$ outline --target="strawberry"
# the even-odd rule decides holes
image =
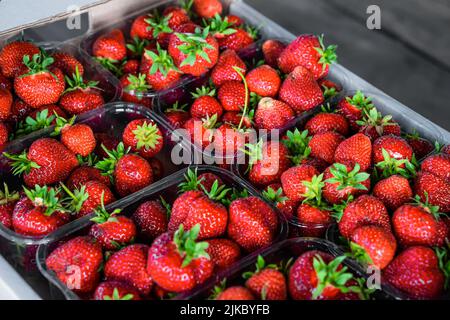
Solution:
[[[245,28],[236,28],[234,32],[218,40],[220,51],[231,49],[230,50],[238,51],[247,47],[252,44],[255,40],[257,36],[257,31],[249,28],[243,29]]]
[[[10,91],[6,89],[2,88],[0,88],[0,121],[2,121],[6,120],[10,117],[12,108],[13,98],[13,97]]]
[[[275,129],[279,129],[285,126],[295,117],[295,113],[293,109],[287,104],[283,102],[269,97],[265,97],[260,100],[257,107],[254,120],[256,125],[259,129],[265,129],[270,130]]]
[[[319,133],[314,135],[309,142],[308,146],[310,147],[311,151],[311,156],[316,158],[321,159],[330,164],[334,162],[334,158],[335,152],[337,148],[345,139],[342,135],[336,132],[332,131],[327,131],[329,132]]]
[[[303,184],[303,181],[310,181],[315,176],[319,175],[317,169],[310,165],[306,164],[293,167],[285,171],[281,176],[281,181],[284,192],[289,199],[295,201],[302,200],[306,198],[302,195],[307,192],[308,188]]]
[[[0,70],[3,75],[8,78],[13,78],[18,75],[21,70],[23,66],[23,57],[27,56],[31,57],[40,52],[39,48],[30,42],[22,41],[16,41],[8,44],[4,46],[0,53]]]
[[[123,66],[128,62],[126,61],[135,61],[138,65],[138,70],[139,68],[139,60],[142,56],[144,54],[144,50],[146,49],[151,50],[156,49],[156,42],[152,41],[134,36],[134,37],[128,40],[126,45],[127,51],[127,58],[129,59],[125,59],[123,63]],[[128,72],[124,70],[124,67],[121,68],[124,73]]]
[[[444,276],[439,267],[439,263],[438,258],[434,251],[430,248],[419,246],[415,246],[406,249],[399,254],[386,268],[383,273],[384,279],[395,287],[405,292],[415,299],[429,299],[438,298],[444,290]]]
[[[9,229],[11,229],[12,225],[12,217],[15,205],[19,199],[19,192],[14,192],[10,193],[8,187],[6,183],[4,183],[4,187],[2,191],[0,188],[0,224]]]
[[[272,264],[267,265],[263,258],[260,254],[257,259],[256,268],[255,272],[246,272],[242,275],[246,281],[245,285],[252,293],[256,297],[260,297],[264,300],[287,300],[287,286],[284,274],[278,270],[277,266]]]
[[[149,68],[148,72],[146,72],[146,78],[147,82],[154,90],[159,91],[167,89],[174,86],[178,83],[181,78],[181,74],[178,68],[174,64],[173,60],[166,50],[162,49],[158,43],[155,51],[146,49],[142,59],[147,61]]]
[[[217,96],[224,110],[229,111],[239,111],[243,108],[246,103],[246,98],[249,103],[249,97],[246,91],[245,86],[242,82],[235,80],[231,81],[225,81],[219,89]]]
[[[278,59],[278,67],[285,73],[291,73],[296,67],[301,66],[308,69],[313,75],[316,80],[327,76],[329,71],[329,66],[337,60],[337,56],[335,52],[337,47],[336,45],[331,45],[325,48],[323,41],[323,36],[307,35],[301,35],[293,41],[283,50]]]
[[[251,292],[250,290],[245,287],[241,286],[233,286],[224,290],[217,295],[216,300],[255,300],[255,298]]]
[[[169,18],[168,22],[168,26],[173,29],[174,29],[183,25],[190,22],[190,19],[188,14],[186,10],[183,8],[176,6],[170,6],[165,8],[163,12],[163,16]]]
[[[352,251],[352,256],[364,264],[375,266],[380,269],[384,269],[392,260],[394,258],[397,247],[396,239],[391,232],[381,227],[374,225],[367,225],[356,228],[352,233],[350,239],[351,240],[350,247]]]
[[[220,55],[217,63],[212,70],[211,75],[211,79],[213,83],[216,87],[219,87],[223,84],[228,81],[241,81],[241,78],[238,72],[233,67],[239,68],[242,74],[245,74],[247,69],[245,64],[235,51],[231,50],[224,50]]]
[[[14,134],[16,138],[51,126],[57,124],[57,119],[60,117],[61,120],[68,116],[59,107],[55,105],[46,105],[48,106],[43,106],[28,113],[28,115],[25,120],[26,121],[21,121],[17,124],[17,128]]]
[[[328,100],[337,96],[343,89],[340,85],[330,80],[325,78],[324,80],[323,78],[318,80],[318,83],[322,90],[324,95],[325,100]]]
[[[373,196],[367,195],[361,195],[354,201],[347,205],[342,214],[337,217],[339,230],[342,236],[346,238],[350,238],[355,229],[364,225],[376,225],[390,231],[390,219],[386,208],[382,202]]]
[[[12,160],[13,173],[16,175],[24,174],[23,178],[26,186],[31,187],[35,186],[36,184],[41,186],[54,184],[63,181],[68,177],[72,170],[78,166],[78,161],[75,155],[61,143],[54,139],[48,138],[40,138],[32,143],[28,151],[25,151],[19,155],[14,155],[3,153],[3,155]]]
[[[189,135],[192,142],[200,147],[205,148],[209,146],[213,142],[214,136],[214,129],[216,126],[217,117],[218,116],[214,115],[210,118],[208,117],[204,119],[200,120],[192,118],[188,120],[183,124],[183,128],[186,130]]]
[[[444,146],[441,150],[442,153],[446,154],[450,154],[450,145],[445,145],[447,146]]]
[[[414,190],[416,194],[420,196],[421,200],[424,202],[428,201],[431,205],[435,206],[439,206],[439,211],[445,213],[450,212],[450,184],[444,180],[437,176],[431,173],[427,172],[419,172],[415,181]]]
[[[42,237],[54,231],[67,222],[68,217],[61,205],[61,201],[59,197],[59,191],[52,188],[42,187],[37,186],[31,190],[24,188],[25,195],[17,202],[12,215],[12,225],[16,233],[27,236]]]
[[[204,241],[209,244],[205,252],[210,255],[211,260],[214,264],[217,271],[224,270],[228,268],[240,259],[241,255],[241,251],[239,246],[233,241],[228,239],[211,239]]]
[[[408,133],[405,137],[408,143],[412,148],[414,153],[415,154],[417,159],[421,159],[425,157],[430,154],[433,150],[433,144],[429,141],[427,139],[421,138],[417,132],[413,130],[413,133],[409,134]]]
[[[285,48],[286,46],[284,43],[278,40],[274,40],[270,39],[263,42],[262,49],[265,63],[269,65],[274,68],[277,68],[278,66],[277,60]]]
[[[371,97],[366,97],[362,92],[358,90],[353,96],[348,96],[340,100],[337,107],[339,112],[345,116],[349,122],[350,125],[353,130],[358,131],[360,126],[357,123],[357,121],[362,119],[363,114],[368,111],[374,107]]]
[[[147,270],[156,284],[165,290],[172,292],[181,292],[192,289],[207,280],[213,273],[214,265],[206,251],[208,244],[205,242],[197,242],[197,237],[200,230],[200,225],[197,225],[188,231],[184,231],[183,224],[179,228],[175,233],[165,233],[158,237],[153,243],[150,249],[147,265]]]
[[[193,118],[200,119],[208,117],[215,115],[220,118],[223,112],[222,107],[215,97],[215,89],[208,88],[204,86],[200,88],[196,88],[196,92],[191,93],[194,99],[195,99],[192,104],[190,109],[190,113]]]
[[[61,70],[52,66],[54,59],[41,53],[42,54],[36,54],[31,57],[27,55],[23,57],[23,64],[26,65],[22,69],[19,76],[14,79],[14,88],[18,97],[33,108],[37,108],[44,105],[57,103],[64,91],[65,87],[64,76]]]
[[[25,120],[26,116],[29,114],[32,109],[30,106],[21,100],[17,98],[16,99],[15,98],[11,107],[10,119],[9,120],[13,122],[19,122]]]
[[[371,140],[375,140],[381,136],[392,135],[401,136],[401,129],[399,124],[392,120],[392,116],[388,115],[383,117],[379,111],[375,108],[373,108],[369,110],[363,110],[363,115],[362,120],[357,120],[356,124],[360,126],[359,131],[367,135]]]
[[[328,203],[337,205],[343,201],[347,201],[351,197],[355,197],[369,192],[370,186],[370,176],[368,173],[360,171],[360,167],[358,163],[353,167],[344,164],[336,163],[326,169],[324,173],[325,185],[323,191],[323,195]]]
[[[372,144],[370,139],[366,136],[364,134],[358,133],[345,140],[336,148],[335,155],[335,162],[351,165],[359,164],[361,171],[365,171],[369,169],[372,163]]]
[[[248,138],[247,133],[243,130],[232,126],[228,124],[223,124],[215,130],[213,139],[214,141],[214,145],[215,153],[217,157],[226,157],[235,156],[238,151],[243,149]],[[242,123],[245,121],[241,117]]]
[[[83,165],[73,170],[66,182],[66,186],[71,190],[78,188],[92,180],[98,181],[109,187],[111,186],[110,179],[107,177],[102,175],[102,172],[98,169],[87,165]]]
[[[8,142],[9,136],[9,131],[8,127],[5,123],[1,122],[0,123],[0,149]]]
[[[314,135],[320,133],[331,131],[337,132],[343,136],[347,136],[349,133],[349,125],[345,117],[341,114],[322,112],[314,116],[306,123],[305,128],[309,133],[310,135]]]
[[[278,224],[278,218],[276,212],[265,202],[259,198],[251,196],[252,197],[243,198],[232,201],[229,208],[228,236],[237,243],[244,249],[251,252],[271,244],[274,239]]]
[[[67,286],[76,292],[83,293],[91,292],[95,289],[100,278],[99,270],[103,262],[103,253],[100,245],[94,238],[87,236],[80,236],[69,240],[58,247],[46,258],[46,265],[48,269],[53,271],[61,282],[67,284]],[[74,270],[78,271],[80,276],[79,281],[74,282]]]
[[[123,142],[125,146],[130,148],[133,152],[138,152],[140,156],[141,156],[147,159],[153,157],[161,151],[163,147],[163,136],[161,131],[158,126],[153,120],[147,119],[137,119],[129,122],[125,128],[122,137]]]
[[[138,291],[143,296],[147,296],[150,292],[153,286],[153,281],[151,276],[147,271],[146,265],[149,251],[149,246],[142,244],[132,244],[112,254],[105,264],[104,269],[104,273],[107,280],[114,280],[126,282]]]
[[[260,96],[267,97],[274,97],[276,96],[281,85],[281,80],[279,75],[277,71],[268,65],[261,65],[252,70],[247,73],[246,78],[249,90],[254,93]]]
[[[178,101],[169,108],[164,110],[164,113],[166,118],[171,125],[176,129],[177,129],[183,126],[186,121],[190,118],[190,114],[186,110],[188,105],[187,104],[179,105]]]
[[[382,201],[389,211],[394,211],[401,206],[409,201],[413,196],[413,192],[408,179],[402,176],[398,175],[392,175],[377,182],[374,187],[372,191],[373,195]]]
[[[122,66],[122,70],[123,74],[131,74],[136,75],[139,73],[140,69],[140,61],[136,59],[131,59],[126,61],[125,61]]]
[[[223,10],[221,1],[217,0],[194,0],[193,3],[193,9],[197,15],[203,18],[207,19],[212,18],[216,15],[221,15]]]
[[[151,108],[153,104],[153,99],[145,94],[151,89],[151,86],[147,84],[146,79],[146,75],[139,73],[138,75],[126,74],[120,78],[120,80],[123,90],[122,99],[123,101],[135,103],[143,105],[149,108]]]
[[[431,206],[427,203],[421,203],[419,197],[416,198],[417,205],[407,204],[400,206],[394,213],[392,219],[393,228],[398,240],[401,245],[406,246],[424,245],[425,246],[443,246],[447,237],[448,230],[444,220],[440,218],[439,208],[435,206]]]
[[[152,239],[156,238],[168,230],[168,217],[169,213],[167,209],[162,206],[160,202],[156,201],[147,201],[139,205],[139,206],[133,214],[132,218],[136,225],[139,231],[139,234],[147,238]]]
[[[167,48],[169,39],[170,39],[170,35],[175,30],[168,24],[172,24],[171,19],[173,15],[167,14],[160,15],[158,14],[153,15],[149,14],[145,20],[145,21],[149,26],[149,30],[151,30],[153,39],[156,39],[159,44],[164,48]],[[183,14],[180,9],[178,12],[182,14],[178,16],[180,16],[183,20],[187,18],[186,23],[189,19],[184,12]],[[177,16],[173,16],[175,22],[178,19]],[[167,10],[172,10],[169,6]]]
[[[106,154],[105,149],[108,150],[116,149],[118,146],[120,141],[115,137],[109,133],[95,133],[95,137],[98,143],[95,152],[96,155],[102,158],[108,157],[107,152]]]
[[[450,155],[446,154],[436,154],[428,157],[421,163],[421,167],[422,171],[428,172],[433,174],[438,177],[444,180],[448,183],[450,183]]]
[[[183,72],[195,76],[199,76],[203,74],[213,67],[218,62],[219,51],[218,44],[214,37],[209,34],[208,27],[202,31],[200,28],[197,28],[194,34],[173,33],[170,37],[168,52],[172,57],[177,68]]]
[[[298,114],[309,110],[324,102],[324,97],[322,91],[312,75],[306,68],[299,66],[292,71],[283,82],[279,91],[279,96],[281,100],[289,104]]]
[[[75,124],[73,125],[65,125],[61,130],[61,142],[70,150],[74,153],[83,157],[85,157],[92,153],[95,149],[96,145],[96,142],[92,128],[85,124]]]
[[[210,172],[206,172],[199,175],[198,176],[198,181],[201,186],[202,189],[204,189],[209,192],[211,191],[216,182],[216,180],[219,187],[223,185],[224,184],[221,178],[215,174]],[[189,175],[189,171],[187,174]]]
[[[92,52],[93,56],[97,58],[101,61],[108,61],[112,63],[118,62],[126,57],[126,47],[125,38],[122,31],[119,29],[112,29],[112,30],[98,37],[95,41],[92,46]]]
[[[293,216],[296,209],[299,204],[299,201],[293,201],[286,197],[280,183],[275,183],[266,187],[266,188],[262,193],[263,197],[267,200],[275,204],[278,209],[288,218]]]
[[[99,284],[95,290],[93,299],[96,300],[141,300],[140,296],[138,291],[128,284],[124,282],[113,280],[105,281]]]
[[[223,115],[221,119],[221,123],[226,123],[234,127],[238,127],[242,120],[241,128],[247,129],[252,128],[252,124],[253,120],[252,119],[252,115],[250,114],[243,116],[243,114],[237,111],[226,111]]]
[[[84,68],[83,64],[79,61],[72,55],[68,53],[60,52],[56,52],[51,55],[51,56],[54,60],[52,66],[60,69],[65,75],[70,77],[71,76],[76,73],[76,69],[77,71],[77,68],[79,73],[82,77],[84,73]]]
[[[298,257],[290,269],[288,279],[288,287],[291,298],[295,300],[332,300],[337,298],[341,292],[348,292],[349,288],[345,285],[354,276],[348,270],[347,266],[342,266],[342,263],[345,259],[345,255],[335,258],[329,254],[318,250],[312,250],[304,253]]]
[[[402,160],[404,159],[411,160],[413,156],[413,150],[406,141],[406,140],[398,136],[391,135],[380,137],[374,141],[373,146],[373,160],[375,164],[376,164],[385,160],[383,154],[383,149],[387,152],[390,157],[397,160]]]
[[[2,89],[6,89],[10,91],[14,88],[13,87],[10,80],[7,78],[0,72],[0,88]]]
[[[134,20],[131,26],[130,33],[130,37],[133,38],[138,37],[136,38],[151,40],[153,39],[153,31],[148,22],[146,21],[149,16],[147,15],[141,15],[134,19]]]

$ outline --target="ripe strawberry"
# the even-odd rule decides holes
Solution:
[[[219,88],[217,96],[224,110],[229,111],[241,111],[246,103],[246,97],[247,99],[247,104],[249,101],[249,97],[246,93],[245,87],[243,83],[239,81],[234,80],[232,81],[228,81],[224,82],[220,88]]]
[[[231,50],[238,51],[247,47],[252,44],[255,40],[257,36],[257,31],[249,28],[245,29],[241,28],[236,28],[234,32],[222,38],[218,39],[219,47],[221,51],[230,49]]]
[[[223,124],[214,131],[214,138],[213,136],[214,143],[215,155],[218,157],[226,157],[235,156],[238,151],[243,149],[248,138],[247,133],[243,130],[237,128],[225,123]]]
[[[163,207],[159,201],[146,201],[139,206],[133,214],[132,218],[136,225],[139,231],[139,234],[147,238],[152,239],[156,238],[168,230],[168,217],[169,213],[167,209]]]
[[[99,284],[94,293],[93,300],[141,300],[140,296],[138,291],[128,284],[121,281],[112,280],[108,281],[105,281]]]
[[[280,89],[279,94],[280,99],[290,105],[298,114],[309,110],[323,103],[324,99],[322,91],[310,72],[306,68],[299,66],[292,71],[283,82]]]
[[[264,62],[274,68],[277,68],[278,66],[277,60],[285,48],[286,46],[283,42],[276,40],[267,40],[263,43],[262,47],[262,51],[264,56]]]
[[[223,8],[222,7],[222,3],[218,0],[194,0],[193,3],[193,8],[197,15],[198,15],[202,18],[208,19],[213,18],[216,14],[221,15],[222,13]]]
[[[19,192],[14,192],[10,193],[8,187],[6,183],[4,183],[4,187],[2,191],[0,188],[0,224],[9,229],[11,229],[12,225],[12,217],[15,205],[19,199]]]
[[[95,137],[98,143],[97,142],[97,147],[95,151],[95,154],[101,158],[103,158],[108,157],[107,152],[106,154],[105,149],[108,150],[112,150],[117,148],[119,144],[120,141],[115,137],[109,133],[95,133]]]
[[[389,216],[385,206],[381,201],[374,197],[369,195],[362,195],[354,201],[347,205],[340,217],[337,217],[339,230],[342,236],[349,239],[356,228],[370,224],[379,226],[389,231],[391,229]]]
[[[337,132],[343,136],[347,136],[349,133],[349,125],[345,117],[340,114],[323,112],[314,116],[306,123],[305,128],[309,133],[310,135],[314,135],[320,133],[331,131]]]
[[[216,180],[219,187],[223,185],[224,184],[221,178],[215,174],[210,172],[206,172],[199,175],[198,176],[197,180],[202,189],[204,189],[209,192],[211,191],[216,182]],[[189,170],[187,174],[189,177]],[[195,177],[196,173],[194,173]]]
[[[241,127],[245,129],[251,128],[253,120],[251,118],[252,114],[247,114],[244,116],[241,112],[235,111],[226,111],[223,115],[221,119],[222,124],[223,123],[227,123],[234,127],[238,127],[242,119],[242,122]]]
[[[335,162],[346,164],[354,166],[359,163],[361,171],[367,171],[371,167],[372,161],[372,144],[369,138],[363,134],[358,133],[343,141],[337,148],[335,154]]]
[[[268,186],[262,193],[264,198],[274,203],[279,210],[287,217],[289,218],[293,216],[296,209],[299,204],[299,201],[295,201],[291,200],[287,197],[286,197],[280,183],[275,183]]]
[[[26,186],[31,187],[38,185],[44,186],[54,184],[63,181],[68,177],[72,170],[78,166],[78,161],[75,155],[61,143],[54,139],[48,138],[40,138],[32,143],[28,151],[18,155],[11,155],[3,152],[3,155],[12,160],[13,173],[16,175],[24,174],[23,178]]]
[[[383,117],[381,113],[375,108],[373,108],[369,110],[363,110],[363,115],[362,120],[357,120],[355,124],[360,125],[359,132],[363,133],[373,140],[375,140],[381,136],[392,135],[401,136],[401,129],[399,124],[392,120],[392,116],[388,115]]]
[[[198,146],[205,148],[209,146],[213,141],[215,128],[216,126],[217,116],[213,114],[212,118],[206,117],[208,118],[200,120],[191,118],[184,123],[183,127],[189,135],[192,142]]]
[[[220,87],[223,84],[228,81],[242,81],[241,77],[237,71],[233,68],[239,68],[242,74],[246,73],[247,68],[245,64],[235,51],[231,50],[224,50],[220,55],[217,63],[214,67],[211,73],[211,79],[213,83],[216,87]]]
[[[259,198],[251,196],[252,197],[243,198],[235,200],[230,204],[229,211],[228,236],[237,243],[244,249],[251,252],[270,245],[274,239],[278,224],[278,218],[276,212],[265,202]]]
[[[8,78],[12,78],[18,75],[21,70],[23,66],[23,57],[27,56],[31,57],[40,52],[39,48],[30,42],[22,41],[16,41],[8,44],[4,46],[0,53],[0,70],[3,75]]]
[[[84,68],[83,64],[72,55],[68,53],[61,52],[57,52],[51,55],[51,56],[54,60],[52,66],[60,69],[64,74],[65,75],[71,77],[74,73],[75,75],[77,68],[80,75],[83,76],[84,72]]]
[[[337,107],[339,112],[345,116],[349,122],[351,128],[355,131],[359,131],[359,126],[356,122],[362,119],[363,114],[368,111],[374,107],[371,97],[366,97],[362,92],[358,90],[353,96],[348,96],[340,100]]]
[[[450,154],[450,145],[445,145],[447,146],[444,146],[441,150],[442,153],[446,154]]]
[[[228,239],[212,239],[204,241],[209,244],[206,252],[210,257],[215,266],[216,271],[224,270],[224,269],[228,268],[240,259],[241,255],[241,251],[239,246],[233,241]]]
[[[353,167],[344,164],[336,163],[326,169],[324,173],[325,185],[323,191],[323,195],[327,202],[334,205],[340,204],[341,202],[346,201],[351,197],[355,197],[369,192],[370,186],[370,175],[365,172],[361,172],[359,164],[357,164]]]
[[[130,37],[133,38],[138,37],[136,38],[151,40],[153,39],[153,31],[149,23],[146,21],[149,17],[149,15],[141,15],[141,16],[136,17],[131,26],[130,33]]]
[[[164,110],[165,117],[172,126],[173,128],[177,129],[183,126],[186,121],[190,118],[190,113],[186,111],[188,105],[187,104],[179,105],[178,101],[169,108]]]
[[[129,122],[124,130],[122,137],[123,142],[125,146],[131,148],[132,152],[137,152],[143,157],[147,159],[153,157],[161,151],[163,147],[163,136],[157,124],[153,120],[149,119],[137,119]]]
[[[255,298],[249,289],[246,288],[241,286],[233,286],[224,290],[217,295],[216,300],[255,300]]]
[[[83,157],[85,157],[92,153],[95,149],[96,145],[96,142],[92,128],[85,124],[76,124],[72,125],[64,126],[61,130],[61,142],[70,150],[74,153]]]
[[[53,271],[61,282],[66,284],[76,292],[83,293],[92,292],[96,287],[100,278],[99,270],[103,262],[103,254],[100,244],[94,239],[88,236],[79,236],[64,243],[55,249],[46,259],[46,265],[48,269]],[[78,268],[80,277],[79,282],[74,283],[74,268]]]
[[[140,67],[140,61],[136,59],[131,59],[126,61],[125,61],[122,66],[122,70],[123,74],[129,74],[136,75],[139,73]]]
[[[375,164],[384,161],[384,158],[382,150],[386,150],[390,157],[395,159],[400,160],[404,159],[411,160],[413,155],[413,150],[406,141],[406,140],[398,136],[391,135],[387,136],[383,136],[375,140],[373,144],[373,160]]]
[[[113,254],[106,262],[104,268],[104,273],[107,280],[114,280],[126,282],[138,291],[144,297],[149,294],[153,286],[153,282],[152,278],[148,272],[146,267],[149,250],[149,246],[142,244],[134,244],[126,247]]]
[[[112,185],[108,177],[102,175],[102,173],[99,169],[92,167],[88,165],[83,165],[73,170],[66,182],[66,186],[71,190],[78,188],[92,180],[98,181],[109,187]]]
[[[23,58],[24,67],[21,71],[19,76],[14,79],[14,88],[17,96],[33,108],[37,108],[44,105],[57,103],[64,91],[65,87],[64,76],[61,70],[52,66],[54,59],[43,54],[36,54],[31,57],[27,55]]]
[[[8,142],[9,138],[9,130],[6,124],[7,123],[0,122],[0,149]]]
[[[2,89],[6,89],[10,91],[14,88],[13,87],[11,81],[7,78],[0,72],[0,88]]]
[[[323,78],[318,80],[318,83],[322,90],[324,95],[325,100],[328,100],[337,96],[343,89],[340,85],[330,80],[325,78],[324,80]]]
[[[243,19],[236,15],[232,15],[230,14],[225,16],[230,24],[236,27],[242,26],[244,23]]]
[[[444,180],[448,183],[450,183],[450,155],[446,154],[436,154],[428,157],[421,163],[421,167],[422,171],[428,172],[433,174],[439,177]]]
[[[143,105],[149,108],[151,108],[153,104],[153,99],[145,94],[151,89],[151,86],[147,84],[146,79],[146,75],[139,73],[138,75],[126,74],[122,76],[120,80],[123,90],[122,99],[123,101],[135,103]]]
[[[208,28],[204,29],[203,31],[197,28],[194,34],[189,34],[175,33],[170,36],[168,52],[172,57],[177,68],[184,73],[190,74],[194,76],[199,76],[203,74],[213,67],[218,62],[219,51],[218,44],[214,37],[209,34]]]
[[[208,88],[204,86],[200,88],[196,88],[196,92],[191,93],[195,100],[193,102],[190,109],[190,113],[192,117],[197,119],[201,119],[215,115],[220,118],[223,112],[222,107],[215,97],[215,89]]]
[[[158,237],[153,243],[150,249],[147,265],[147,270],[156,284],[165,290],[172,292],[182,292],[191,289],[207,280],[213,273],[214,265],[206,251],[208,244],[205,242],[197,242],[197,237],[200,230],[200,224],[185,232],[181,224],[180,227],[175,233],[165,233]]]
[[[0,121],[4,121],[8,119],[10,117],[12,108],[13,98],[13,97],[10,91],[6,89],[0,88]]]
[[[335,152],[337,148],[345,139],[342,135],[336,132],[332,131],[327,131],[329,132],[320,133],[313,136],[309,142],[308,146],[310,147],[311,151],[311,156],[316,158],[321,159],[330,164],[334,162],[334,158]]]
[[[58,190],[51,188],[37,186],[33,189],[29,190],[24,187],[25,196],[22,196],[15,206],[12,217],[12,225],[16,233],[27,236],[32,236],[41,237],[49,234],[57,229],[68,221],[68,216],[64,209],[62,208]]]
[[[427,202],[434,206],[439,206],[439,211],[445,213],[450,212],[450,184],[446,182],[446,181],[431,173],[421,171],[418,175],[415,182],[414,188],[415,194],[419,195],[423,202]]]
[[[172,58],[166,50],[160,48],[158,43],[155,51],[146,49],[142,59],[145,60],[149,68],[147,72],[145,72],[147,82],[155,91],[159,91],[167,89],[175,86],[179,82],[181,78],[181,74],[177,67],[175,67],[174,62]]]
[[[93,56],[101,60],[105,61],[109,61],[112,63],[120,61],[126,57],[126,47],[125,38],[122,31],[119,29],[114,29],[98,37],[93,44],[92,48],[92,52]]]
[[[415,299],[429,299],[438,298],[444,290],[444,276],[439,267],[438,258],[433,250],[429,248],[421,246],[415,246],[406,249],[402,252],[388,265],[383,274],[385,280],[397,288],[402,290]]]
[[[183,8],[176,6],[169,6],[164,9],[163,13],[163,17],[165,17],[169,18],[168,22],[168,26],[173,29],[174,29],[183,25],[190,22],[190,19],[188,14],[186,10]]]
[[[260,100],[257,107],[254,120],[256,125],[259,129],[265,129],[269,130],[274,129],[279,129],[287,125],[287,123],[295,117],[295,113],[293,109],[287,104],[281,101],[273,99],[269,97],[265,97]]]
[[[374,196],[381,200],[384,204],[390,211],[394,211],[401,206],[409,201],[413,196],[413,192],[408,179],[399,175],[393,175],[377,182],[374,187],[372,192]]]
[[[380,269],[384,269],[392,260],[394,258],[397,247],[396,239],[391,232],[381,227],[374,225],[365,225],[355,229],[351,235],[350,240],[351,240],[350,247],[351,248],[353,257],[364,264],[374,266]]]
[[[414,131],[412,132],[414,133],[408,134],[405,137],[408,143],[412,148],[414,153],[415,154],[417,159],[421,159],[425,157],[430,154],[433,150],[434,148],[432,143],[426,139],[420,137],[418,133]]]
[[[24,120],[26,120],[25,119],[32,109],[30,106],[21,100],[17,98],[16,99],[15,98],[11,107],[10,119],[9,120],[13,122],[20,122]]]
[[[279,271],[276,265],[267,265],[263,257],[259,255],[257,259],[256,268],[255,272],[247,272],[242,275],[246,281],[245,285],[252,293],[256,297],[260,297],[264,300],[287,300],[287,286],[285,277],[283,273]]]
[[[303,181],[310,181],[315,176],[319,175],[317,169],[310,165],[298,165],[300,166],[293,167],[285,171],[281,176],[281,181],[284,192],[289,199],[295,201],[304,200],[305,198],[303,194],[307,193],[308,189],[303,183]]]
[[[276,96],[281,85],[281,80],[279,75],[277,71],[268,65],[261,65],[252,70],[248,72],[246,76],[246,80],[248,85],[248,89],[252,92],[260,96],[267,97],[274,97]]]
[[[278,58],[278,67],[285,73],[291,73],[298,65],[308,69],[313,75],[316,80],[328,76],[329,66],[337,60],[337,56],[335,52],[337,47],[336,45],[331,45],[325,48],[323,41],[323,36],[307,35],[302,35],[298,37],[285,48]]]

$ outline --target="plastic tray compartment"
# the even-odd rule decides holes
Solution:
[[[72,291],[67,288],[56,276],[53,271],[47,269],[46,259],[50,253],[62,243],[73,237],[86,234],[93,223],[89,219],[93,216],[86,216],[71,224],[63,227],[51,235],[46,239],[45,243],[39,246],[37,254],[37,263],[41,272],[56,290],[52,290],[52,298],[80,299],[80,297]],[[121,208],[123,213],[127,215],[131,215],[141,203],[151,200],[159,200],[161,194],[168,203],[173,203],[177,196],[177,187],[184,179],[187,169],[183,169],[172,175],[161,180],[149,187],[138,192],[132,196],[117,202],[110,206],[110,209]],[[247,189],[250,196],[258,196],[258,192],[239,179],[239,178],[229,171],[211,166],[191,166],[191,170],[196,170],[199,175],[203,173],[213,173],[219,176],[227,186],[234,187],[240,190]],[[283,216],[279,215],[279,225],[277,235],[273,243],[279,242],[285,239],[287,231],[287,223]],[[236,262],[236,265],[242,265],[249,255]],[[265,248],[255,251],[260,253]],[[214,280],[217,277],[213,276]]]
[[[162,119],[149,109],[141,106],[129,103],[116,102],[108,104],[101,108],[89,112],[82,115],[77,118],[76,122],[90,125],[96,133],[108,133],[116,137],[120,137],[127,123],[133,119],[146,118],[154,120],[158,125],[162,131],[165,137],[164,145],[163,149],[155,158],[162,162],[164,170],[163,175],[167,176],[183,167],[183,165],[174,165],[171,161],[171,153],[175,143],[168,138],[168,126]],[[42,285],[35,263],[35,254],[38,245],[50,240],[43,237],[22,236],[7,228],[0,224],[0,252],[18,271],[22,276],[34,286],[38,287],[37,292]],[[13,142],[6,146],[5,152],[14,153],[18,153],[27,148],[36,140],[43,137],[48,137],[53,130],[53,126],[33,133]],[[12,190],[21,190],[22,180],[11,174],[8,161],[4,156],[0,156],[0,166],[1,182],[6,182]]]
[[[342,254],[336,246],[332,243],[323,239],[305,237],[288,239],[275,244],[258,253],[253,254],[246,259],[242,263],[222,272],[217,275],[216,279],[212,279],[204,284],[202,288],[198,288],[189,293],[178,296],[177,299],[204,300],[211,296],[214,286],[218,285],[224,278],[228,287],[235,285],[244,285],[245,281],[242,277],[243,272],[254,271],[258,255],[262,256],[267,264],[274,263],[278,263],[284,260],[291,258],[295,259],[305,252],[313,250],[318,250],[330,254],[335,257],[339,256]],[[343,262],[356,277],[368,278],[360,268],[351,263],[348,258]],[[376,299],[387,299],[389,298],[383,290],[376,290],[372,297]]]

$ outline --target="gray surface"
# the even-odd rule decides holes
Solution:
[[[293,33],[325,33],[327,43],[338,43],[339,60],[341,64],[417,112],[445,128],[450,129],[450,65],[450,39],[446,34],[450,24],[450,2],[446,0],[433,1],[417,0],[287,0],[276,0],[276,8],[273,0],[244,0],[249,4]],[[382,30],[367,30],[366,25],[366,9],[369,4],[378,4],[382,11],[381,18]]]

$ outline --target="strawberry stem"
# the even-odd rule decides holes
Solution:
[[[196,242],[198,235],[200,231],[200,224],[197,224],[188,231],[185,231],[182,223],[176,232],[175,232],[173,240],[177,248],[179,254],[183,257],[183,261],[181,267],[183,268],[187,266],[194,260],[203,257],[209,260],[210,258],[209,254],[206,251],[209,245],[207,242]]]

